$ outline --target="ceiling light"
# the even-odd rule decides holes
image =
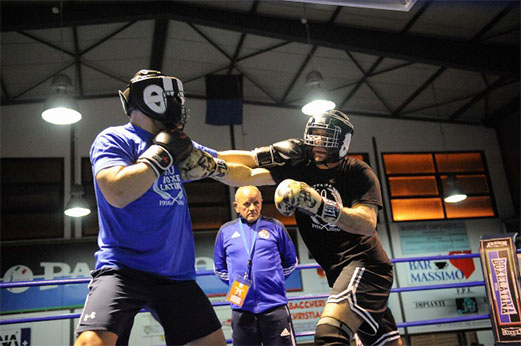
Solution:
[[[448,175],[446,183],[447,188],[446,191],[444,199],[446,203],[457,203],[462,201],[466,199],[467,195],[462,192],[458,187],[456,181],[456,177],[453,175]]]
[[[320,114],[324,112],[335,108],[335,102],[331,101],[328,94],[326,90],[322,88],[321,83],[324,81],[320,72],[316,70],[313,70],[307,74],[306,79],[306,84],[310,89],[306,97],[306,104],[302,108],[302,112],[307,115],[313,115]]]
[[[84,191],[83,186],[77,184],[73,184],[71,191],[71,198],[65,207],[64,214],[71,217],[82,217],[90,214],[91,211],[87,201],[82,197]]]
[[[72,83],[70,77],[64,74],[59,74],[54,76],[51,85],[54,94],[45,102],[44,110],[41,115],[44,120],[50,123],[61,125],[67,125],[75,123],[81,120],[82,116],[78,109],[76,101],[71,95],[72,91]]]

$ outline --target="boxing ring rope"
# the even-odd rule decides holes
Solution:
[[[487,319],[491,318],[489,314],[481,314],[477,315],[456,317],[405,322],[397,324],[398,328],[421,326],[436,324],[453,323]],[[53,285],[76,284],[90,283],[90,278],[84,278],[82,279],[72,279],[29,281],[24,281],[5,283],[0,283],[0,289]],[[391,293],[454,288],[482,286],[486,285],[484,281],[473,281],[471,282],[431,285],[392,288]],[[0,325],[36,322],[78,318],[82,315],[79,313],[73,313],[50,316],[0,320]],[[480,254],[462,254],[435,256],[417,257],[391,259],[392,264],[399,263],[419,261],[431,261],[449,259],[457,259],[478,258]],[[323,299],[327,298],[329,294],[315,295],[293,296],[287,297],[288,301],[296,300]],[[303,264],[297,266],[297,270],[313,269],[322,268],[317,264]],[[212,270],[203,270],[195,272],[197,276],[202,276],[215,275]],[[212,302],[212,306],[226,306],[230,303],[226,301],[220,301],[216,302]],[[297,337],[311,336],[314,335],[314,331],[297,333]],[[521,248],[515,251],[521,254]],[[143,308],[140,312],[147,312]],[[226,341],[231,343],[231,340]]]
[[[45,286],[51,285],[74,284],[89,283],[91,278],[84,278],[82,279],[72,279],[29,281],[22,281],[6,283],[0,283],[0,289],[22,287]],[[390,259],[391,263],[400,263],[418,261],[430,261],[448,259],[457,259],[478,258],[480,254],[474,254],[464,254],[448,255],[434,256],[418,257],[402,258]],[[311,269],[322,268],[317,264],[302,264],[297,266],[297,270]],[[215,273],[211,270],[196,271],[197,276],[202,276],[215,275]],[[521,248],[516,252],[521,254]],[[480,281],[482,285],[484,281]],[[436,287],[432,289],[438,289]]]

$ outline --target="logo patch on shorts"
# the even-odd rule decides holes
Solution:
[[[285,329],[281,332],[280,336],[282,337],[289,336],[290,334],[290,332],[286,329],[288,328],[283,328]]]
[[[87,314],[85,315],[84,320],[85,321],[87,321],[89,319],[95,319],[96,315],[96,312],[91,312],[93,313]]]

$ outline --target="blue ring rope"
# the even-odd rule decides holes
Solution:
[[[43,280],[39,281],[25,281],[6,283],[0,283],[0,289],[4,288],[27,287],[52,285],[90,283],[90,278],[82,279]],[[398,323],[398,328],[458,322],[487,319],[491,318],[489,314],[426,320]],[[471,282],[434,285],[393,288],[390,292],[403,292],[464,287],[483,286],[485,281],[475,281]],[[46,321],[78,318],[82,315],[76,312],[71,314],[65,314],[49,316],[17,319],[10,319],[0,320],[0,325]],[[460,254],[456,255],[432,256],[422,257],[400,258],[390,260],[393,263],[399,263],[417,261],[428,261],[448,259],[457,259],[474,258],[479,257],[479,254]],[[288,297],[288,300],[323,299],[328,297],[328,295],[308,295],[306,296],[294,296]],[[319,264],[306,264],[297,266],[297,270],[320,268]],[[197,276],[214,275],[214,272],[210,270],[204,270],[196,272]],[[314,332],[303,332],[295,334],[298,337],[314,335]],[[212,302],[212,306],[220,306],[229,305],[229,302]],[[521,253],[521,248],[515,252]],[[141,310],[142,313],[147,310]],[[231,340],[226,341],[231,343]]]

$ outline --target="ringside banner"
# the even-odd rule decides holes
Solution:
[[[521,311],[520,290],[519,271],[516,254],[515,243],[515,238],[518,233],[507,233],[507,234],[484,236],[480,237],[480,254],[489,302],[491,319],[493,328],[496,345],[510,345],[515,344],[519,345],[521,338]]]

